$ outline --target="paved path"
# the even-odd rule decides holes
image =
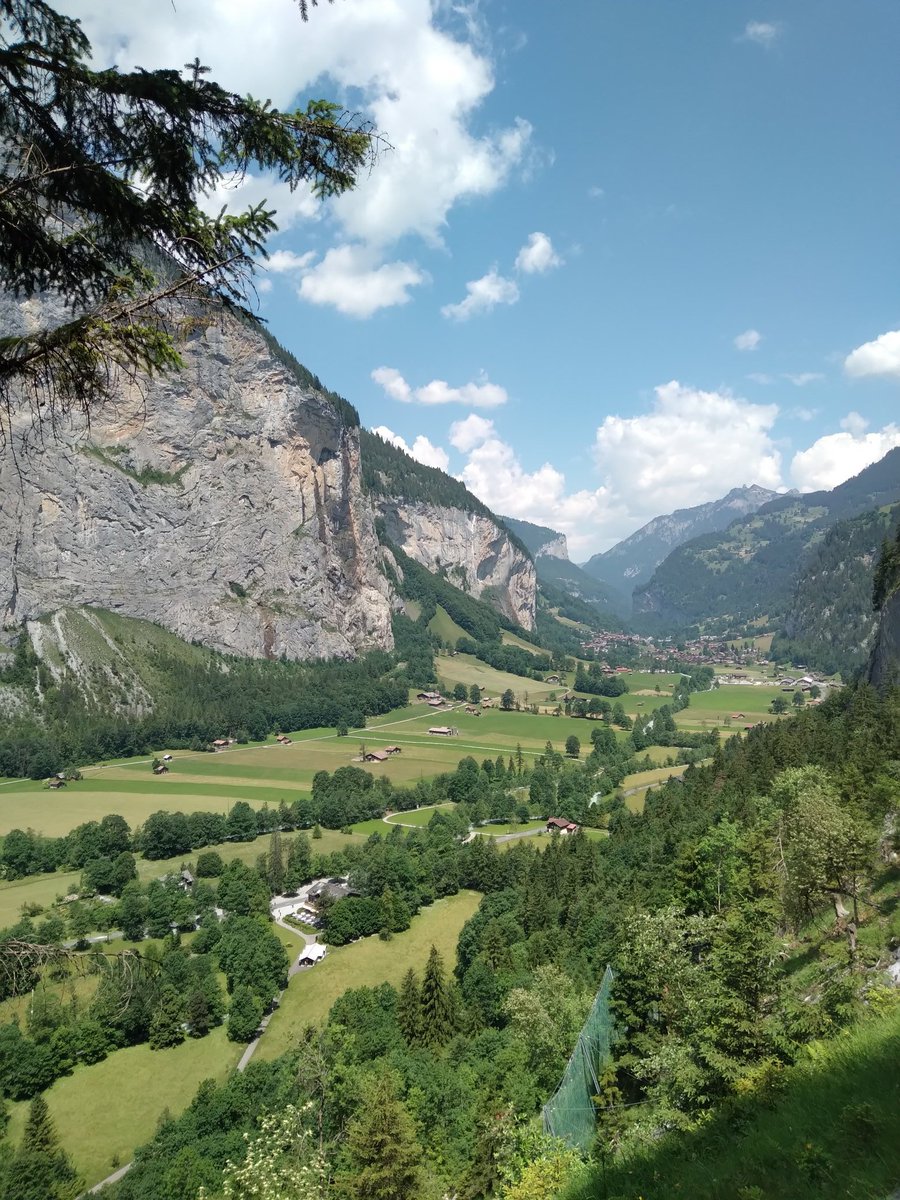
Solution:
[[[251,1060],[284,993],[283,989],[276,998],[270,1010],[263,1019],[257,1036],[246,1048],[235,1069],[242,1072]],[[129,1162],[90,1188],[77,1199],[82,1200],[87,1196],[99,1193],[102,1189],[119,1181],[130,1169],[133,1163]],[[274,919],[276,923],[301,940],[305,946],[316,942],[317,935],[304,933],[285,922],[281,917],[276,915]],[[288,970],[288,981],[302,969],[294,956]]]

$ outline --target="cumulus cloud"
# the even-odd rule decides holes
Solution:
[[[303,270],[316,259],[315,251],[310,251],[303,254],[298,254],[289,250],[276,250],[263,261],[262,266],[267,270],[274,273],[289,273]]]
[[[302,221],[318,220],[322,214],[322,203],[315,197],[309,185],[301,185],[292,191],[288,184],[269,176],[260,176],[249,173],[244,176],[221,181],[215,189],[199,197],[200,207],[211,216],[216,216],[224,208],[233,213],[238,213],[252,206],[264,203],[266,208],[277,212],[277,224],[282,232]]]
[[[562,265],[563,259],[555,252],[550,238],[542,232],[532,232],[519,251],[515,261],[515,266],[518,271],[528,274],[542,273]]]
[[[735,486],[756,482],[774,488],[781,486],[780,454],[770,434],[778,413],[776,405],[757,405],[727,392],[705,392],[672,382],[656,389],[652,409],[633,418],[607,417],[596,432],[595,455],[602,485],[593,489],[567,490],[564,473],[548,461],[529,471],[492,421],[473,413],[451,427],[449,441],[467,459],[459,477],[495,511],[550,526],[566,534],[574,557],[603,550],[656,515],[717,498]]]
[[[390,367],[379,367],[371,372],[371,377],[393,399],[406,403],[415,403],[430,406],[454,403],[477,408],[492,408],[505,404],[508,398],[505,389],[493,383],[482,373],[477,380],[453,387],[443,380],[436,379],[413,390],[397,369]]]
[[[734,346],[741,351],[752,351],[756,349],[762,340],[762,335],[756,329],[749,329],[734,337]]]
[[[407,304],[410,299],[410,289],[424,282],[427,277],[415,264],[401,261],[379,263],[376,252],[361,244],[345,244],[330,249],[321,261],[303,272],[298,291],[302,298],[314,304],[332,306],[343,314],[359,318],[368,318],[381,309]]]
[[[152,0],[58,0],[60,9],[79,18],[94,47],[97,66],[176,67],[197,55],[211,67],[211,78],[237,93],[270,98],[279,107],[288,108],[304,95],[346,96],[386,137],[375,171],[362,173],[354,190],[325,204],[341,231],[340,243],[304,281],[299,293],[311,302],[332,304],[346,315],[365,316],[379,308],[405,302],[420,273],[408,263],[388,262],[390,244],[411,234],[438,244],[452,208],[460,202],[496,192],[531,156],[531,126],[520,117],[486,133],[477,129],[483,104],[494,88],[493,63],[472,22],[452,32],[441,23],[440,5],[424,0],[347,0],[333,7],[322,7],[304,25],[292,0],[261,0],[253,5],[229,0],[180,0],[176,6]],[[282,229],[320,215],[323,209],[306,187],[291,191],[275,179],[251,176],[218,189],[205,203],[211,211],[269,199]],[[363,272],[346,263],[363,244],[371,254]],[[359,278],[360,301],[350,294]]]
[[[804,492],[830,489],[850,478],[881,458],[900,443],[900,427],[892,423],[879,430],[867,432],[868,422],[857,413],[850,413],[841,422],[842,432],[821,437],[805,450],[794,455],[790,467],[793,483]]]
[[[378,426],[372,431],[386,441],[396,446],[420,463],[446,471],[449,466],[449,457],[446,451],[435,445],[425,435],[418,435],[411,446],[400,436],[385,426]]]
[[[773,46],[783,32],[783,26],[780,22],[757,21],[748,21],[742,34],[740,40],[748,41],[767,48]]]
[[[488,312],[499,304],[515,304],[519,298],[519,289],[515,282],[498,274],[495,266],[487,274],[466,284],[467,296],[458,303],[444,305],[441,310],[443,316],[458,321],[465,321],[477,314]]]
[[[872,376],[900,377],[900,330],[887,332],[853,350],[845,359],[844,368],[847,375],[858,378]]]

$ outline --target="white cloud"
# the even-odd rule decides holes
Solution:
[[[813,420],[818,414],[818,409],[803,407],[795,407],[787,411],[787,415],[796,419],[807,422]]]
[[[295,271],[301,271],[308,267],[316,258],[315,252],[311,251],[301,254],[297,254],[289,250],[276,250],[260,263],[264,269],[274,273],[289,273]]]
[[[831,489],[880,459],[893,448],[900,445],[900,427],[892,423],[877,431],[866,432],[868,422],[857,413],[851,413],[841,421],[842,432],[821,437],[805,450],[795,454],[791,464],[791,476],[795,485],[803,491]]]
[[[449,466],[449,457],[446,451],[435,445],[424,435],[418,435],[411,446],[401,437],[385,426],[378,426],[372,431],[386,441],[396,446],[420,463],[446,471]]]
[[[498,274],[494,266],[485,276],[466,284],[467,295],[460,303],[444,305],[441,310],[443,316],[460,321],[464,321],[475,315],[492,310],[498,304],[515,304],[519,298],[519,290],[515,282]]]
[[[495,84],[490,50],[472,21],[452,33],[440,23],[440,4],[428,0],[352,0],[319,8],[304,25],[292,0],[181,0],[176,4],[145,0],[58,0],[60,9],[79,18],[94,47],[97,66],[177,68],[197,55],[212,68],[210,77],[234,92],[268,98],[284,110],[308,94],[349,99],[387,139],[372,172],[361,172],[356,189],[325,204],[341,231],[341,245],[304,279],[300,294],[315,303],[329,303],[348,315],[361,316],[410,299],[408,288],[422,279],[409,263],[386,262],[388,246],[405,236],[416,235],[436,245],[455,204],[495,192],[532,158],[532,127],[522,118],[483,133],[483,107]],[[321,215],[323,208],[306,187],[293,192],[275,179],[249,176],[230,187],[222,186],[204,202],[211,212],[226,204],[241,208],[265,198],[273,203],[281,229]],[[348,269],[345,260],[362,243],[371,253],[364,270]],[[359,280],[359,301],[351,295]]]
[[[752,351],[756,349],[762,340],[762,335],[756,329],[749,329],[734,337],[734,346],[741,351]]]
[[[854,436],[858,437],[865,433],[869,426],[870,422],[859,413],[855,411],[850,411],[839,423],[841,429],[849,432]]]
[[[271,176],[259,176],[249,173],[242,178],[238,177],[223,181],[212,191],[200,197],[200,207],[211,216],[216,216],[224,208],[234,214],[264,202],[266,208],[276,210],[276,222],[281,232],[302,221],[317,220],[322,214],[322,204],[313,194],[309,185],[303,185],[291,190],[289,185]]]
[[[783,377],[797,387],[803,387],[815,382],[819,382],[825,378],[824,374],[817,372],[802,372],[798,373],[785,373]]]
[[[362,244],[345,244],[330,249],[319,263],[303,272],[298,291],[301,298],[318,305],[331,305],[343,314],[366,319],[380,309],[406,304],[411,298],[409,289],[424,282],[427,276],[413,264],[400,261],[379,264],[376,253]]]
[[[900,377],[900,329],[884,333],[872,341],[863,344],[852,351],[845,360],[844,367],[846,374],[852,377],[883,376]]]
[[[493,421],[473,413],[462,420],[454,423],[451,427],[449,436],[451,444],[462,453],[468,453],[476,446],[495,434],[495,426]]]
[[[382,387],[391,398],[406,403],[416,403],[428,406],[456,403],[472,407],[490,408],[504,405],[508,398],[505,389],[490,382],[484,373],[476,380],[454,388],[443,380],[436,379],[413,390],[396,368],[380,367],[372,371],[371,378]]]
[[[563,261],[555,252],[550,238],[545,234],[538,231],[530,234],[527,241],[519,251],[515,261],[515,266],[518,271],[528,274],[542,273],[562,265]]]
[[[779,22],[755,21],[748,21],[739,40],[749,41],[767,48],[771,47],[776,42],[783,32],[783,25]]]
[[[597,431],[595,450],[602,483],[598,488],[567,492],[564,473],[547,461],[533,471],[526,471],[512,447],[502,439],[493,422],[474,414],[450,427],[450,443],[467,457],[461,479],[494,511],[543,524],[565,533],[575,558],[604,549],[659,514],[718,498],[735,486],[756,482],[774,488],[781,487],[780,454],[770,435],[779,409],[774,405],[757,405],[725,392],[702,392],[673,382],[657,388],[652,410],[632,418],[607,417]]]

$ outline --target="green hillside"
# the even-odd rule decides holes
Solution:
[[[655,613],[665,621],[686,625],[724,616],[744,622],[766,614],[770,620],[788,611],[798,566],[837,522],[900,500],[900,448],[896,448],[878,462],[830,492],[818,492],[800,496],[785,496],[763,506],[755,513],[732,523],[723,533],[706,534],[679,547],[662,562],[648,583],[634,591],[635,613]]]
[[[883,541],[894,534],[900,524],[900,505],[893,505],[835,524],[812,550],[798,572],[787,612],[772,644],[771,654],[776,661],[788,660],[830,673],[839,672],[846,676],[861,669],[868,657],[877,624],[877,616],[871,607],[875,566]]]

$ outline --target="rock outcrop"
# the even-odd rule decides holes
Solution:
[[[444,574],[451,583],[477,598],[488,600],[510,619],[529,631],[534,627],[536,607],[536,576],[533,562],[512,540],[505,529],[481,513],[418,502],[405,502],[378,496],[376,500],[384,521],[385,535],[408,555],[431,571]]]
[[[371,647],[391,648],[391,591],[382,572],[371,503],[361,490],[359,432],[345,423],[325,396],[304,385],[274,356],[259,332],[231,317],[209,319],[198,312],[194,330],[183,346],[184,368],[146,382],[140,390],[123,382],[117,404],[94,415],[90,429],[75,422],[22,453],[27,423],[16,428],[0,459],[0,607],[4,624],[20,623],[65,606],[97,606],[159,623],[185,639],[241,655],[298,658],[351,655]],[[8,329],[9,307],[1,314]]]

